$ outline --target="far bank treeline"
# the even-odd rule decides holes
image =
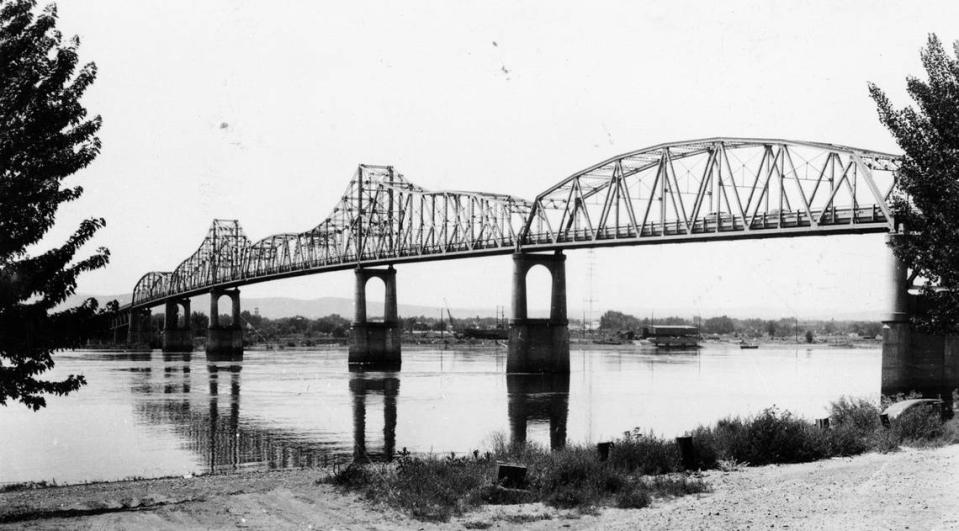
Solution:
[[[240,324],[247,331],[245,340],[253,342],[264,341],[275,341],[288,338],[348,338],[352,320],[337,314],[333,314],[317,318],[310,318],[302,316],[285,317],[272,319],[243,310],[240,316]],[[463,328],[494,328],[504,325],[503,320],[490,317],[473,317],[453,320],[452,325],[449,319],[420,316],[401,318],[405,332],[428,332],[453,331]],[[204,312],[191,312],[191,328],[197,337],[205,336],[210,319]],[[161,314],[154,314],[152,318],[154,330],[162,330],[164,326],[165,316]],[[221,313],[219,323],[230,323],[231,315]],[[371,320],[377,320],[374,316]]]
[[[704,318],[697,317],[687,318],[672,316],[651,319],[642,318],[612,310],[604,313],[600,318],[596,332],[603,334],[641,334],[645,327],[660,325],[682,325],[697,326],[704,335],[728,335],[744,337],[798,337],[803,339],[822,336],[851,335],[873,338],[881,333],[882,323],[873,321],[800,320],[791,317],[772,320],[753,318],[742,319],[723,316]],[[293,338],[309,340],[323,338],[346,339],[349,334],[351,320],[338,314],[333,314],[317,318],[298,316],[271,319],[243,310],[240,324],[248,331],[246,340],[252,342],[272,342]],[[473,316],[451,320],[424,316],[402,318],[403,330],[408,333],[453,332],[466,328],[491,329],[509,325],[503,318]],[[191,315],[191,327],[197,337],[205,336],[209,321],[208,315],[194,311]],[[164,315],[153,314],[153,327],[156,331],[164,328]],[[570,320],[570,329],[573,334],[584,329],[582,320]],[[230,315],[221,315],[220,322],[230,323]]]
[[[854,334],[861,337],[873,338],[882,333],[882,323],[877,321],[800,320],[793,317],[781,318],[777,320],[765,320],[757,318],[733,318],[726,315],[706,318],[694,317],[690,319],[674,316],[653,319],[647,318],[640,319],[634,316],[615,311],[608,311],[600,317],[599,329],[610,332],[640,334],[645,327],[660,325],[685,325],[699,327],[701,333],[709,335],[731,335],[749,337],[804,337],[810,342],[813,336],[829,336]]]

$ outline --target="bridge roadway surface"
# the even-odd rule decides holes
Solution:
[[[430,191],[413,183],[389,166],[359,165],[340,201],[324,221],[306,232],[271,235],[256,242],[249,241],[237,220],[215,220],[197,251],[170,272],[149,272],[137,282],[131,302],[121,310],[141,309],[209,292],[290,277],[364,267],[522,253],[545,252],[611,246],[824,235],[894,232],[897,228],[889,207],[899,156],[856,148],[816,142],[721,137],[663,144],[615,156],[561,180],[531,201],[505,194],[453,191]]]

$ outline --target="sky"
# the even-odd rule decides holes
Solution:
[[[197,248],[213,218],[237,218],[250,239],[310,229],[328,216],[359,163],[388,164],[427,189],[482,190],[530,198],[571,173],[617,154],[664,142],[714,136],[772,137],[829,142],[894,153],[900,150],[878,120],[866,84],[875,81],[899,105],[906,105],[905,78],[922,73],[919,52],[931,32],[949,44],[958,38],[959,3],[867,1],[611,2],[317,2],[60,0],[60,30],[81,37],[80,60],[96,62],[99,76],[83,100],[90,112],[103,116],[102,153],[89,167],[64,182],[86,188],[83,198],[63,207],[45,245],[60,243],[84,217],[103,216],[108,224],[91,244],[111,249],[110,267],[80,277],[79,293],[128,294],[144,272],[172,270]],[[567,270],[570,317],[577,317],[591,304],[595,316],[609,308],[646,314],[824,317],[884,312],[890,300],[888,251],[880,234],[648,246],[568,252]],[[511,259],[502,257],[398,266],[400,303],[475,308],[509,305]],[[244,287],[243,297],[352,297],[353,273],[342,271]],[[548,279],[530,276],[530,308],[546,308]]]

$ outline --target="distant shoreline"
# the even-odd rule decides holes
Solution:
[[[438,340],[434,342],[402,342],[402,349],[410,351],[445,350],[498,350],[507,348],[507,340],[476,340],[472,342],[449,341],[445,343]],[[836,344],[816,342],[812,343],[784,341],[767,341],[752,343],[763,349],[789,349],[834,350],[867,349],[882,347],[879,340],[854,340],[847,344]],[[696,349],[669,349],[637,344],[630,341],[619,343],[599,343],[572,337],[569,348],[573,351],[596,350],[622,350],[666,353],[671,352],[688,352]],[[286,351],[297,352],[342,350],[348,348],[348,343],[326,343],[309,346],[281,346],[257,343],[243,347],[245,351],[252,352]],[[147,349],[142,347],[118,345],[89,345],[74,350],[90,350],[110,352],[149,351],[160,349]],[[710,345],[737,348],[740,343],[731,340],[701,340],[699,346]],[[202,346],[192,352],[197,353],[204,353]]]

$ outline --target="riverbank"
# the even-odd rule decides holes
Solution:
[[[556,529],[740,529],[750,528],[905,529],[948,529],[959,525],[959,445],[927,449],[906,448],[889,454],[873,453],[801,464],[744,468],[732,471],[709,471],[702,474],[712,492],[670,499],[654,499],[652,506],[641,509],[602,508],[594,513],[555,509],[539,504],[485,506],[444,523],[420,522],[385,506],[374,506],[357,496],[346,494],[320,481],[330,472],[318,469],[89,484],[0,493],[0,529],[118,529],[264,529],[268,528],[329,529]]]

